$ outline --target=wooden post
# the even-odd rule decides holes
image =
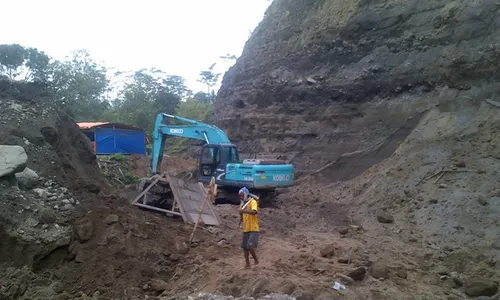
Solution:
[[[192,232],[189,239],[189,240],[190,245],[193,239],[194,235],[194,234],[196,230],[201,219],[201,216],[206,202],[211,198],[214,196],[215,184],[215,177],[212,177],[208,188],[208,191],[205,198],[202,202],[200,206],[200,208],[197,220],[195,224]]]

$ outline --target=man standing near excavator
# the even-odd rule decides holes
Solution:
[[[239,197],[241,202],[239,211],[240,215],[240,225],[243,224],[243,234],[242,247],[244,251],[245,263],[246,261],[245,268],[250,268],[249,255],[251,254],[256,266],[259,262],[255,251],[258,246],[259,236],[259,223],[257,214],[258,212],[258,202],[254,197],[250,195],[249,190],[245,187],[241,188],[239,191]]]

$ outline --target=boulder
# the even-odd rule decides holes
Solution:
[[[51,224],[56,222],[57,218],[56,214],[50,209],[45,208],[41,208],[39,212],[39,222],[42,224]]]
[[[168,285],[165,281],[158,279],[152,279],[150,283],[151,288],[155,291],[158,292],[162,292],[167,289],[168,289]]]
[[[484,206],[488,205],[488,201],[485,199],[484,195],[479,195],[477,199],[477,200],[480,205]]]
[[[389,271],[388,266],[382,263],[376,263],[371,266],[371,276],[378,279],[382,278],[387,279],[389,276]]]
[[[335,250],[334,245],[330,244],[323,247],[320,251],[320,255],[323,257],[328,258],[334,256]]]
[[[407,279],[408,276],[407,271],[406,271],[402,269],[400,270],[398,270],[396,274],[399,278]]]
[[[48,197],[48,191],[46,189],[40,188],[36,188],[32,190],[39,198],[43,199],[47,199]]]
[[[342,235],[346,235],[349,231],[349,229],[347,228],[342,228],[337,231]]]
[[[189,252],[190,248],[188,244],[187,243],[178,241],[178,242],[175,243],[175,247],[177,251],[177,253],[182,254],[187,254]]]
[[[119,216],[118,216],[114,214],[110,214],[112,215],[108,215],[104,220],[104,223],[108,225],[110,225],[118,222],[119,220]]]
[[[9,175],[23,171],[26,167],[28,157],[23,147],[19,146],[5,145],[0,145],[0,177]]]
[[[356,281],[362,281],[364,278],[366,273],[366,269],[364,267],[360,267],[358,268],[353,270],[348,273],[347,275]]]
[[[337,260],[339,263],[345,264],[349,264],[349,258],[345,257],[342,257]]]
[[[485,296],[491,296],[495,295],[498,291],[498,285],[494,282],[486,280],[479,280],[475,279],[477,280],[472,280],[467,282],[465,287],[465,291],[467,295],[472,297]]]
[[[382,213],[377,216],[378,221],[381,223],[389,224],[394,222],[394,217],[391,215],[387,215],[389,214]]]
[[[20,187],[28,189],[35,187],[38,183],[39,181],[39,177],[37,173],[29,168],[25,168],[23,171],[15,174],[18,183]]]
[[[83,243],[89,240],[90,240],[93,235],[93,224],[90,219],[84,218],[82,219],[77,221],[73,226],[73,230],[76,236],[77,240]]]

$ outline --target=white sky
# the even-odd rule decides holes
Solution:
[[[186,79],[188,87],[196,91],[206,91],[206,87],[197,81],[199,72],[208,68],[212,63],[217,62],[215,70],[223,74],[234,62],[224,62],[218,57],[227,54],[239,56],[250,33],[260,22],[266,9],[271,2],[267,0],[124,0],[3,0],[0,21],[0,44],[18,43],[24,46],[35,47],[58,59],[62,59],[73,50],[87,49],[95,60],[102,61],[111,70],[129,71],[145,68],[155,67],[163,70],[169,74],[182,76]]]

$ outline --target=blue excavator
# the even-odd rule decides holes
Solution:
[[[163,113],[159,113],[156,118],[153,136],[153,144],[151,162],[151,171],[153,175],[160,173],[159,167],[163,158],[166,136],[172,136],[181,137],[205,141],[201,149],[196,173],[198,182],[208,184],[213,176],[217,187],[216,203],[226,202],[239,203],[238,196],[238,190],[242,187],[247,187],[251,193],[257,195],[264,202],[275,197],[277,188],[283,188],[292,186],[294,182],[294,166],[285,162],[278,160],[246,159],[241,162],[237,148],[229,139],[223,130],[215,126],[186,118]],[[168,124],[167,120],[173,121],[176,125]],[[176,124],[180,122],[186,124]]]

